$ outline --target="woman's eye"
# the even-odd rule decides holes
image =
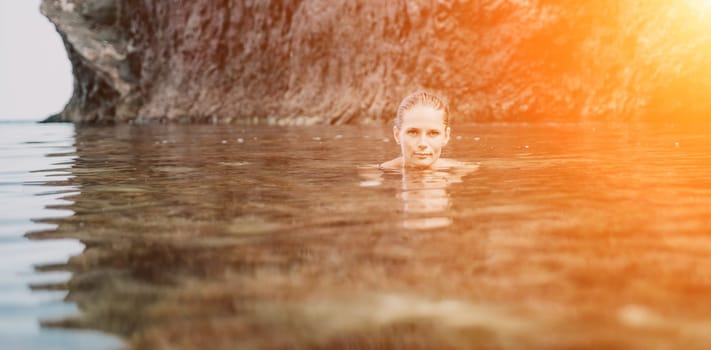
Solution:
[[[408,130],[407,133],[409,135],[416,135],[418,134],[417,130]]]
[[[440,135],[440,132],[436,131],[432,131],[428,132],[429,137],[430,136],[434,136],[432,137]]]

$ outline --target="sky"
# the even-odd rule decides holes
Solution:
[[[0,0],[0,120],[41,120],[61,110],[72,94],[72,83],[71,66],[60,37],[55,28],[39,11],[40,0]]]

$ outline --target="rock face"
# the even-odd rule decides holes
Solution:
[[[711,103],[705,98],[711,86],[711,46],[710,7],[702,1],[652,2],[606,0],[580,3],[562,0],[471,1],[263,0],[176,0],[172,2],[140,0],[43,0],[41,11],[58,27],[74,69],[74,95],[56,120],[80,122],[174,121],[187,122],[231,122],[262,118],[279,123],[351,123],[390,120],[402,96],[422,87],[447,96],[458,121],[574,121],[599,120],[629,121],[693,119],[711,109]]]

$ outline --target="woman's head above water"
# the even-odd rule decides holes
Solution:
[[[398,108],[393,130],[394,138],[400,146],[401,153],[400,157],[381,164],[382,168],[397,168],[401,167],[414,168],[436,168],[441,161],[440,157],[443,147],[448,143],[450,136],[450,129],[449,125],[450,119],[448,105],[439,97],[426,91],[419,91],[405,97]]]
[[[403,99],[398,107],[396,117],[394,123],[396,127],[401,127],[406,113],[415,107],[422,106],[429,107],[436,110],[444,112],[443,122],[448,128],[449,124],[449,106],[443,99],[438,96],[426,91],[418,91],[407,96]]]

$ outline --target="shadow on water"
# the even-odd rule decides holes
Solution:
[[[602,127],[598,125],[490,125],[459,128],[446,157],[481,163],[480,169],[459,175],[450,171],[386,173],[359,170],[359,166],[392,158],[396,150],[385,129],[348,127],[299,127],[155,126],[79,127],[76,132],[76,158],[67,170],[72,175],[59,185],[77,188],[62,208],[74,211],[72,216],[38,220],[57,227],[29,234],[33,238],[76,238],[87,248],[59,268],[73,271],[67,299],[76,302],[83,313],[48,325],[99,329],[124,336],[135,348],[233,348],[237,342],[244,348],[280,348],[297,345],[308,348],[571,348],[647,348],[651,346],[711,345],[706,317],[711,305],[704,297],[711,289],[710,239],[704,228],[709,212],[710,159],[702,130]]]

